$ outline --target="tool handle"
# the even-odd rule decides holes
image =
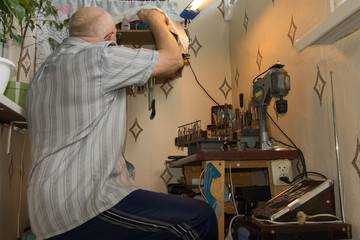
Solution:
[[[155,99],[152,100],[151,109],[152,111],[150,117],[151,121],[155,116],[156,112],[155,107]]]
[[[239,96],[240,103],[240,107],[243,108],[244,102],[244,97],[243,93],[240,93]]]

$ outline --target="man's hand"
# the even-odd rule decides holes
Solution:
[[[176,40],[173,36],[168,29],[167,25],[168,23],[165,14],[155,9],[149,9],[145,10],[141,10],[138,14],[140,20],[149,25],[155,39],[157,49],[159,53],[159,59],[155,68],[151,76],[154,77],[165,77],[174,75],[178,71],[183,68],[183,59]]]
[[[137,14],[141,21],[151,26],[157,22],[160,23],[164,23],[168,24],[168,21],[164,14],[155,9],[146,9],[138,12],[138,14]]]

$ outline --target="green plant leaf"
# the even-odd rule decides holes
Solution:
[[[14,11],[14,17],[16,17],[19,22],[20,23],[21,23],[25,16],[26,12],[26,8],[22,5],[20,4],[18,0],[8,0],[12,7]]]
[[[23,6],[28,12],[31,12],[32,11],[30,1],[28,0],[18,0],[19,4]]]
[[[16,34],[11,31],[9,34],[10,36],[10,38],[14,39],[17,43],[21,44],[23,41],[23,39],[21,35],[17,34]]]
[[[11,6],[11,2],[10,4],[9,0],[4,0],[0,2],[1,15],[2,14],[3,14],[7,16],[11,16],[14,12]]]

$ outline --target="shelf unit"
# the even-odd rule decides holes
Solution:
[[[24,109],[0,93],[0,123],[10,124],[10,123],[15,121],[22,122],[26,122],[26,113]],[[155,40],[153,35],[150,30],[118,30],[117,34],[118,36],[117,40],[118,44],[125,45],[155,45]]]
[[[117,44],[120,45],[155,45],[155,39],[151,30],[117,30]],[[178,37],[176,34],[172,33],[177,41]]]
[[[149,30],[118,30],[117,33],[117,43],[120,45],[151,45],[155,44],[155,40],[153,35],[151,31]]]
[[[314,45],[324,45],[331,44],[340,39],[352,33],[360,28],[360,0],[347,0],[338,7],[327,17],[319,24],[300,39],[296,40],[296,46],[298,53],[304,49],[309,46]]]
[[[26,121],[26,113],[24,109],[6,97],[4,95],[0,94],[0,122],[2,123],[9,124],[14,121],[18,121],[22,122]]]

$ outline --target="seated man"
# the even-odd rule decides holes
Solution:
[[[156,10],[144,10],[137,13],[141,20],[149,25],[154,35],[158,50],[130,49],[116,44],[116,30],[115,23],[111,15],[101,8],[88,7],[79,10],[71,18],[69,30],[70,37],[64,40],[60,47],[48,57],[36,74],[30,85],[27,96],[26,106],[31,145],[32,168],[30,172],[28,194],[29,212],[32,229],[38,240],[44,239],[81,240],[97,239],[101,240],[122,239],[205,239],[209,240],[218,238],[216,217],[211,207],[203,201],[147,191],[138,189],[129,175],[125,160],[122,156],[126,129],[126,87],[132,85],[144,85],[150,77],[166,76],[174,73],[183,67],[183,61],[176,41],[167,28],[164,14]]]

